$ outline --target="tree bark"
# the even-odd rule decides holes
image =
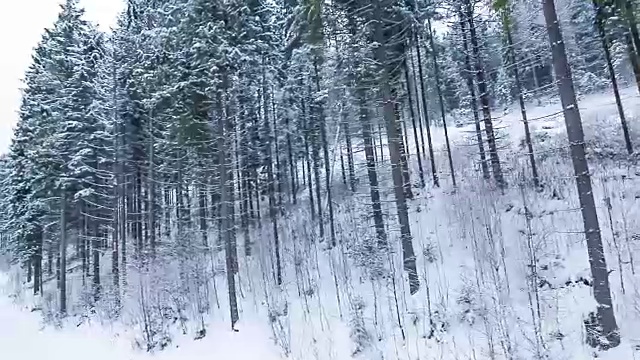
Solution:
[[[265,69],[263,72],[263,91],[264,121],[264,136],[266,154],[264,166],[267,168],[267,175],[269,199],[269,212],[272,228],[274,243],[274,248],[276,263],[276,271],[275,278],[277,286],[282,284],[282,276],[280,252],[280,248],[278,228],[278,216],[277,205],[275,195],[275,190],[272,155],[272,133],[270,127],[268,112],[268,100]]]
[[[43,247],[43,240],[44,232],[39,226],[36,231],[34,236],[36,244],[35,245],[34,253],[32,262],[33,262],[33,288],[34,295],[38,295],[41,291],[42,279],[42,269]]]
[[[347,165],[349,177],[349,183],[351,191],[354,192],[356,191],[356,187],[357,179],[356,181],[354,162],[352,146],[350,126],[348,121],[346,118],[346,113],[343,108],[343,128],[345,135],[345,139],[347,150]]]
[[[413,81],[412,80],[413,93],[416,101],[415,105],[417,118],[417,124],[419,132],[420,138],[421,154],[426,158],[427,154],[424,137],[424,128],[422,122],[422,115],[423,111],[421,110],[419,92],[417,83],[418,83],[416,72],[416,64],[415,66],[412,50],[413,47],[410,46],[408,50],[409,52],[409,57],[411,61],[411,74]]]
[[[509,62],[512,67],[520,110],[525,134],[525,140],[527,148],[529,160],[531,168],[533,181],[536,188],[540,187],[540,182],[532,143],[531,134],[528,121],[522,86],[521,84],[518,64],[515,52],[510,23],[511,19],[506,9],[503,18],[503,24],[508,46],[508,54]]]
[[[398,142],[401,165],[403,180],[403,184],[405,195],[407,199],[413,199],[412,183],[410,178],[409,163],[406,141],[406,132],[402,130],[404,127],[400,112],[397,92],[395,89],[391,89],[391,96],[394,101],[394,113],[396,128],[396,132],[400,138]]]
[[[473,18],[474,14],[473,7],[470,0],[465,0],[465,14],[469,29],[471,45],[475,66],[475,71],[478,83],[478,89],[484,117],[485,130],[487,138],[487,142],[489,149],[489,153],[494,179],[499,188],[504,189],[507,185],[502,172],[491,115],[489,93],[487,83],[485,77],[485,71],[482,63],[478,39],[476,32],[475,24]]]
[[[420,83],[421,91],[421,95],[423,114],[425,121],[424,123],[427,131],[427,138],[430,161],[434,186],[439,188],[439,180],[436,167],[433,146],[431,135],[430,122],[428,113],[427,98],[427,90],[424,81],[423,68],[420,48],[419,37],[416,31],[414,38],[416,44],[417,56],[418,72]]]
[[[365,90],[361,85],[357,84],[356,94],[358,98],[359,118],[361,123],[368,178],[369,182],[373,216],[378,242],[378,247],[382,249],[388,246],[381,204],[375,159],[373,137],[372,127],[367,104]]]
[[[312,130],[307,117],[306,110],[306,103],[303,96],[303,99],[301,100],[302,118],[304,133],[303,138],[304,143],[305,159],[307,171],[306,173],[307,179],[307,186],[309,194],[309,203],[310,207],[311,219],[313,222],[315,219],[315,215],[314,192],[314,188],[312,179],[312,175],[311,154],[309,146],[309,139],[311,135]]]
[[[466,26],[466,22],[462,13],[459,13],[460,21],[464,58],[465,70],[467,74],[465,77],[467,85],[469,91],[470,103],[474,117],[474,121],[476,134],[476,140],[478,145],[481,167],[484,179],[489,179],[490,175],[485,153],[481,127],[478,109],[477,98],[475,88],[473,72],[470,58]]]
[[[598,305],[597,312],[601,334],[607,341],[600,344],[603,348],[617,347],[620,343],[620,337],[612,303],[607,267],[593,193],[585,149],[584,136],[581,119],[565,48],[553,0],[542,0],[544,15],[553,56],[554,67],[563,109],[581,209],[593,282],[594,297]]]
[[[226,268],[231,326],[231,330],[235,330],[235,324],[239,319],[235,279],[236,267],[235,269],[236,260],[233,258],[235,253],[232,239],[234,226],[230,208],[233,204],[229,192],[230,188],[228,183],[233,170],[229,165],[229,148],[230,146],[227,121],[228,114],[223,109],[227,108],[223,103],[223,95],[218,93],[218,103],[219,115],[217,121],[218,148],[220,175],[220,220],[222,224],[222,229],[225,248]],[[226,78],[227,74],[223,74],[223,89],[228,89]]]
[[[329,156],[328,143],[326,125],[326,121],[323,104],[320,101],[316,106],[318,124],[321,138],[323,150],[325,177],[325,185],[327,196],[327,203],[329,220],[330,234],[330,242],[331,246],[336,246],[336,238],[334,218],[331,182],[331,160]],[[317,92],[321,92],[320,81],[320,75],[318,65],[317,55],[314,60],[314,80]],[[318,202],[321,207],[322,202],[318,196]]]
[[[153,120],[154,116],[151,110],[148,122],[149,141],[148,148],[148,167],[147,180],[148,202],[148,224],[149,242],[151,259],[155,257],[156,247],[156,209],[155,202],[156,204],[155,169],[155,144]]]
[[[446,120],[446,116],[443,96],[442,93],[442,88],[439,65],[437,59],[437,50],[435,46],[431,24],[431,20],[427,18],[427,25],[433,63],[436,81],[436,87],[439,100],[440,110],[445,138],[448,160],[451,173],[452,182],[453,188],[457,187],[454,167],[452,158],[451,149]]]
[[[401,139],[398,130],[394,108],[396,100],[392,96],[387,59],[386,40],[383,29],[383,9],[379,0],[374,0],[373,6],[374,32],[374,39],[378,44],[374,53],[377,61],[380,65],[379,78],[379,88],[383,103],[383,115],[386,125],[388,144],[391,162],[395,198],[400,228],[404,268],[408,275],[411,295],[417,293],[420,285],[416,267],[416,259],[413,247],[407,206],[404,189],[400,148]]]
[[[61,194],[60,205],[60,251],[59,249],[60,257],[60,277],[59,300],[59,308],[61,316],[66,316],[67,312],[66,276],[67,264],[66,260],[67,254],[67,224],[66,211],[67,207],[66,190],[63,189]]]
[[[627,123],[625,114],[619,91],[618,84],[612,61],[610,49],[610,41],[605,30],[605,15],[604,10],[597,0],[593,0],[596,16],[596,25],[604,52],[605,60],[610,77],[612,85],[617,108],[620,119],[627,152],[632,155],[633,151],[633,146],[630,137],[629,129]]]
[[[424,171],[422,163],[422,156],[419,141],[417,127],[416,122],[416,118],[414,110],[413,103],[409,73],[408,65],[406,59],[403,62],[405,78],[407,93],[408,107],[409,107],[413,130],[414,141],[419,170],[419,175],[421,187],[425,187],[426,184],[425,181]]]

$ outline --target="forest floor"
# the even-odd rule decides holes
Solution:
[[[360,193],[350,194],[342,188],[336,195],[338,246],[327,251],[325,244],[303,240],[313,238],[306,207],[292,208],[282,225],[284,284],[279,288],[272,284],[273,255],[270,234],[258,233],[254,257],[240,259],[240,321],[237,332],[230,331],[226,298],[224,274],[216,270],[225,260],[220,256],[211,260],[214,295],[206,293],[212,305],[205,318],[169,328],[172,343],[163,350],[150,353],[140,350],[140,323],[130,320],[141,316],[134,298],[127,323],[90,318],[68,317],[61,328],[43,325],[40,307],[21,289],[12,272],[0,275],[0,323],[0,358],[69,360],[82,359],[257,359],[381,360],[386,359],[534,359],[542,356],[553,360],[612,359],[640,359],[640,274],[635,272],[640,254],[640,174],[635,157],[626,156],[612,94],[589,95],[580,99],[597,206],[607,259],[615,309],[623,340],[619,347],[603,353],[586,346],[583,319],[594,309],[587,256],[560,105],[551,98],[529,108],[535,151],[544,190],[537,191],[531,187],[519,110],[515,107],[496,115],[502,161],[509,187],[503,194],[482,180],[478,167],[473,125],[449,128],[458,187],[451,188],[441,128],[434,128],[437,164],[442,180],[442,188],[417,189],[409,207],[421,290],[411,297],[401,263],[392,201],[385,201],[391,248],[391,252],[362,254],[372,239],[369,212],[363,159],[356,159]],[[635,144],[640,148],[640,102],[635,89],[625,89],[622,93]],[[206,338],[193,341],[200,322],[207,324]],[[412,180],[416,181],[418,170],[412,155]],[[154,290],[140,286],[148,295]]]

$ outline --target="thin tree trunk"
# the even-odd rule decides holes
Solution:
[[[415,105],[417,113],[417,124],[420,136],[421,154],[426,158],[427,154],[424,137],[424,128],[422,122],[422,116],[423,110],[421,110],[419,93],[417,84],[418,82],[416,73],[415,69],[416,69],[412,53],[412,47],[409,47],[409,55],[411,62],[411,66],[413,91],[415,98],[416,103]]]
[[[291,200],[294,205],[298,204],[297,203],[297,185],[296,181],[297,175],[297,162],[293,155],[291,136],[292,129],[290,127],[289,115],[284,116],[285,121],[286,133],[286,138],[288,158],[290,178],[291,187],[290,190]],[[293,107],[293,103],[289,104]]]
[[[443,126],[449,166],[450,168],[453,188],[457,187],[454,167],[452,157],[447,125],[446,120],[446,116],[443,96],[442,93],[442,88],[439,65],[437,59],[437,52],[433,38],[433,34],[431,24],[431,20],[427,18],[427,24],[430,43],[432,58],[436,81],[436,87],[440,106],[440,110]]]
[[[640,53],[640,33],[637,24],[635,11],[634,6],[632,0],[624,0],[624,5],[625,17],[628,23],[631,37],[636,54]]]
[[[408,65],[406,59],[403,61],[405,78],[407,90],[407,95],[408,103],[413,130],[415,149],[416,147],[416,154],[418,163],[419,171],[420,185],[424,188],[426,184],[425,181],[424,171],[422,163],[422,156],[419,141],[416,122],[416,117],[414,112],[413,101],[411,91],[411,87],[409,73]]]
[[[464,21],[464,15],[460,12],[460,23],[464,56],[465,70],[467,73],[465,77],[467,85],[469,91],[470,103],[474,117],[474,121],[476,134],[476,140],[478,145],[481,167],[484,179],[489,179],[490,175],[485,153],[478,108],[477,99],[475,88],[473,72],[469,52],[468,42],[467,38],[466,21]]]
[[[381,124],[378,124],[378,128],[379,144],[379,153],[380,163],[384,163],[384,147],[382,137],[382,129]]]
[[[406,199],[412,199],[413,197],[412,186],[410,176],[409,165],[409,161],[405,143],[406,136],[403,130],[403,123],[400,112],[397,92],[395,89],[392,89],[392,99],[395,99],[394,106],[394,112],[396,128],[396,132],[400,138],[398,143],[400,156],[403,179],[403,185],[405,193]]]
[[[470,0],[465,0],[466,12],[466,19],[469,25],[471,45],[475,64],[475,71],[478,83],[479,96],[481,101],[488,147],[489,147],[489,155],[492,167],[494,180],[501,189],[505,189],[507,185],[502,172],[501,165],[498,153],[496,141],[491,115],[489,93],[481,58],[479,44],[476,32],[475,24],[473,18],[473,7]]]
[[[618,112],[620,119],[624,137],[626,148],[629,154],[633,154],[633,146],[632,144],[624,110],[620,95],[616,76],[612,61],[610,50],[610,40],[606,34],[604,21],[605,17],[604,11],[601,5],[595,0],[592,1],[596,12],[596,25],[603,49],[608,71],[610,76]]]
[[[220,220],[222,224],[222,232],[225,248],[226,268],[229,302],[231,329],[235,331],[235,324],[239,319],[235,279],[235,273],[236,273],[233,244],[232,238],[234,225],[231,216],[232,199],[229,193],[230,189],[229,184],[231,175],[233,171],[231,166],[229,166],[229,154],[230,140],[227,131],[228,127],[227,123],[229,114],[225,111],[226,107],[223,103],[223,95],[218,93],[218,105],[219,115],[217,121],[218,149],[220,174]],[[223,89],[227,89],[226,73],[223,76]]]
[[[241,228],[243,235],[244,253],[246,257],[251,256],[252,252],[252,247],[249,230],[250,205],[251,203],[250,196],[251,192],[249,188],[249,165],[248,160],[249,156],[247,146],[240,143],[238,146],[238,160],[240,171],[239,169],[238,177],[240,189],[240,212]],[[248,137],[245,124],[247,121],[247,116],[246,106],[251,106],[246,104],[246,97],[241,105],[245,108],[242,112],[243,116],[239,122],[239,133],[238,140],[241,141],[249,142],[249,135]]]
[[[279,139],[277,119],[277,114],[275,106],[275,101],[274,97],[271,97],[272,120],[273,124],[273,141],[275,149],[275,173],[277,185],[277,205],[281,213],[283,213],[283,191],[282,186],[284,182],[282,178],[282,172],[280,160]]]
[[[124,208],[123,199],[123,175],[124,171],[122,149],[124,146],[124,129],[118,116],[117,107],[117,87],[116,64],[114,60],[112,66],[112,98],[111,100],[113,109],[112,118],[114,125],[114,161],[113,165],[115,185],[113,189],[113,205],[114,209],[112,214],[113,218],[112,251],[111,255],[112,261],[111,265],[113,292],[115,299],[115,303],[116,311],[119,313],[121,303],[120,280],[120,264],[119,260],[120,252],[120,245],[124,238],[125,228],[124,219],[120,210]],[[123,266],[126,264],[123,260]]]
[[[311,100],[312,104],[310,108],[310,114],[312,119],[311,130],[311,142],[313,161],[313,168],[315,183],[315,188],[317,204],[318,221],[319,235],[321,239],[324,238],[324,224],[321,189],[320,166],[319,142],[320,134],[320,130],[318,113],[317,104],[314,103],[314,100]],[[308,90],[311,94],[311,89]]]
[[[346,171],[344,159],[344,156],[342,152],[342,147],[340,143],[336,144],[339,148],[340,158],[341,172],[343,184],[346,186],[348,185]]]
[[[511,19],[510,15],[506,11],[503,15],[503,24],[506,35],[508,48],[508,56],[510,64],[513,68],[513,72],[521,115],[525,134],[525,140],[527,147],[529,160],[531,168],[534,184],[536,188],[540,188],[540,182],[532,143],[531,134],[529,126],[523,92],[519,72],[518,64],[515,52],[510,23]]]
[[[401,239],[403,254],[403,260],[404,268],[408,275],[411,295],[415,294],[419,289],[420,284],[416,268],[416,259],[413,248],[411,232],[403,182],[402,167],[399,141],[401,141],[397,125],[394,106],[396,101],[392,97],[387,59],[386,39],[384,34],[382,20],[383,18],[380,0],[375,0],[373,17],[375,21],[374,28],[374,37],[378,45],[375,49],[375,56],[377,61],[380,65],[379,84],[383,105],[383,115],[385,122],[392,169],[392,175],[394,186],[395,199],[400,227]]]
[[[136,234],[138,241],[139,254],[142,258],[145,251],[145,238],[143,234],[144,217],[142,203],[143,196],[142,189],[142,175],[143,177],[142,169],[139,169],[137,174],[136,183],[135,197],[136,201],[136,228],[137,234]]]
[[[67,207],[66,190],[62,190],[60,205],[60,278],[59,301],[59,308],[61,316],[65,316],[67,312],[66,275],[67,265],[66,261],[67,253],[67,226],[66,211]]]
[[[325,185],[327,196],[327,203],[329,220],[330,234],[330,242],[331,246],[336,246],[336,237],[334,219],[333,203],[332,198],[331,175],[331,160],[329,156],[328,143],[326,125],[326,120],[324,112],[324,107],[322,103],[317,103],[316,108],[318,119],[318,125],[320,129],[320,134],[322,143],[324,160],[325,180]],[[314,80],[317,92],[321,92],[320,83],[320,75],[318,67],[318,60],[316,56],[314,63]],[[319,200],[320,206],[323,202]]]
[[[624,38],[626,44],[627,52],[631,66],[633,71],[636,85],[640,94],[640,62],[637,55],[633,45],[633,41],[629,33],[625,33]]]
[[[379,189],[379,184],[377,175],[374,148],[372,128],[365,91],[361,86],[357,86],[356,92],[358,99],[359,117],[362,128],[362,132],[367,169],[368,178],[370,187],[370,193],[374,223],[378,240],[378,247],[382,249],[388,246],[381,204]]]
[[[155,143],[153,121],[153,111],[151,111],[148,122],[149,141],[148,148],[148,169],[147,180],[148,202],[148,224],[147,224],[149,235],[149,242],[151,259],[155,257],[156,247],[156,207],[155,205],[156,201],[155,197],[156,193],[155,182]]]
[[[92,280],[94,301],[99,301],[101,294],[101,288],[100,265],[100,254],[101,240],[98,233],[97,224],[93,220],[92,225],[92,258],[92,269],[93,275]]]
[[[417,57],[418,68],[418,72],[420,83],[423,114],[425,121],[425,125],[427,132],[427,138],[430,161],[434,186],[439,187],[440,185],[436,166],[431,133],[427,102],[427,90],[424,81],[423,68],[420,47],[419,37],[416,31],[414,38],[416,43]]]
[[[267,170],[267,175],[269,199],[269,213],[272,225],[272,229],[274,242],[274,248],[276,263],[276,269],[275,279],[278,286],[282,285],[282,277],[280,249],[278,226],[278,216],[277,205],[275,195],[275,190],[272,155],[272,133],[270,127],[268,112],[268,100],[265,69],[263,72],[262,84],[263,90],[264,122],[264,127],[266,156],[264,165]]]
[[[32,263],[33,261],[33,291],[34,295],[38,295],[41,291],[42,279],[42,265],[43,243],[43,231],[39,226],[37,231],[36,229],[34,237],[36,242],[34,252]]]
[[[314,201],[314,190],[312,178],[311,153],[309,147],[309,139],[311,135],[312,130],[307,117],[306,110],[306,103],[303,98],[301,101],[302,116],[302,120],[304,129],[304,153],[307,171],[306,173],[307,179],[307,186],[309,194],[309,201],[311,217],[311,221],[315,220],[315,210],[316,212]]]
[[[347,150],[347,163],[349,178],[349,184],[352,192],[356,192],[356,184],[357,182],[355,174],[354,160],[352,147],[351,134],[349,123],[346,118],[346,114],[343,114],[343,128],[345,135],[345,139]]]
[[[197,189],[198,193],[199,211],[199,223],[200,231],[202,239],[202,245],[205,249],[209,247],[208,238],[207,208],[207,199],[204,187],[204,184],[199,184]]]
[[[620,343],[620,337],[613,307],[609,283],[607,266],[604,252],[586,155],[583,128],[574,89],[571,73],[553,0],[543,0],[543,10],[552,51],[555,71],[563,109],[581,209],[593,282],[594,297],[598,305],[597,312],[601,335],[606,339],[606,343],[600,343],[603,348],[617,347]]]

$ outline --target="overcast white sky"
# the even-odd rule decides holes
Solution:
[[[6,151],[11,139],[12,129],[17,120],[17,112],[20,101],[20,94],[21,80],[25,71],[29,64],[32,50],[37,44],[45,28],[50,26],[55,20],[59,11],[59,4],[65,0],[4,0],[0,14],[0,154]],[[116,16],[123,6],[123,0],[80,0],[81,5],[86,9],[86,16],[87,20],[98,23],[102,29],[107,30],[114,25]]]

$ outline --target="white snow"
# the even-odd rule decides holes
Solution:
[[[211,326],[207,335],[203,340],[195,341],[190,338],[184,338],[182,343],[173,344],[163,351],[155,354],[145,353],[133,347],[131,331],[119,326],[94,323],[78,326],[70,322],[65,323],[63,329],[57,329],[51,326],[43,326],[40,312],[30,312],[28,307],[15,305],[5,292],[0,292],[0,359],[47,360],[171,360],[183,359],[196,360],[226,359],[249,360],[281,360],[279,352],[262,327],[249,323],[239,323],[240,332],[233,332],[222,324]],[[0,271],[0,290],[8,288],[8,275]]]

